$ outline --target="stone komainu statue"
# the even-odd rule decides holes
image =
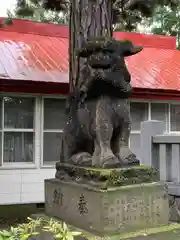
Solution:
[[[131,127],[129,105],[127,102],[127,98],[132,94],[132,88],[130,84],[131,77],[126,66],[124,58],[135,54],[141,51],[142,47],[134,46],[130,41],[117,41],[113,39],[95,38],[94,39],[87,41],[83,48],[78,52],[80,57],[86,58],[86,62],[83,83],[77,91],[71,94],[69,100],[68,115],[68,119],[64,129],[63,146],[63,157],[62,161],[73,164],[83,166],[91,166],[101,168],[108,168],[121,167],[129,165],[139,164],[139,162],[129,148],[129,138]]]

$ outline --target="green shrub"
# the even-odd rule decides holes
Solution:
[[[68,227],[65,222],[59,223],[52,219],[48,220],[42,219],[44,218],[39,218],[35,220],[30,218],[28,218],[28,222],[23,224],[20,224],[15,227],[12,227],[8,230],[4,230],[0,231],[0,240],[27,240],[34,236],[40,235],[40,231],[48,232],[52,233],[53,236],[55,240],[73,240],[74,236],[81,235],[81,234],[82,233],[78,232],[71,231]]]

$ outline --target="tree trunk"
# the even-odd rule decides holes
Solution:
[[[70,92],[71,92],[80,87],[83,78],[82,76],[83,72],[82,71],[82,67],[85,63],[85,59],[81,59],[76,55],[76,51],[82,47],[83,42],[89,38],[93,37],[104,36],[112,36],[112,0],[71,0],[70,13],[70,20],[69,53],[69,70]]]

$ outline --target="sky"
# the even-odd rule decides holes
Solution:
[[[0,3],[0,17],[4,17],[8,15],[6,13],[9,8],[10,12],[11,10],[12,12],[16,3],[16,0],[1,0],[2,3]]]

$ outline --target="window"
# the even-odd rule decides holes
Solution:
[[[175,104],[171,104],[170,107],[170,130],[173,131],[180,131],[180,105]]]
[[[151,118],[152,120],[156,120],[163,121],[164,123],[164,130],[168,130],[168,104],[166,103],[151,103]]]
[[[137,159],[141,160],[140,159],[141,153],[141,136],[139,132],[139,134],[135,134],[133,132],[130,136],[130,148],[133,153],[136,154]]]
[[[0,165],[9,166],[16,166],[21,164],[23,167],[33,163],[42,161],[44,165],[48,166],[49,165],[54,166],[55,162],[60,161],[61,145],[62,136],[65,120],[65,99],[56,98],[28,97],[16,96],[8,96],[0,96]],[[132,129],[130,139],[130,147],[135,154],[140,158],[140,130],[141,122],[148,120],[148,114],[152,120],[157,120],[164,121],[167,130],[176,131],[180,131],[180,104],[159,103],[153,102],[150,104],[147,102],[130,102],[130,107],[132,122]],[[150,113],[149,115],[148,113],[150,109]]]
[[[0,165],[2,165],[2,99],[0,96],[0,158],[1,156],[0,161]]]
[[[43,163],[46,164],[59,161],[60,159],[61,145],[62,135],[65,119],[65,115],[64,111],[65,107],[65,100],[59,99],[44,99],[44,116],[43,137]]]
[[[5,96],[1,98],[1,111],[0,122],[1,128],[0,126],[1,136],[1,149],[0,147],[1,154],[1,158],[2,163],[32,163],[34,160],[34,118],[35,100],[34,98],[16,97]]]
[[[130,110],[132,123],[131,127],[132,131],[140,131],[141,123],[143,121],[149,120],[148,119],[148,103],[138,102],[131,102],[130,105]]]

